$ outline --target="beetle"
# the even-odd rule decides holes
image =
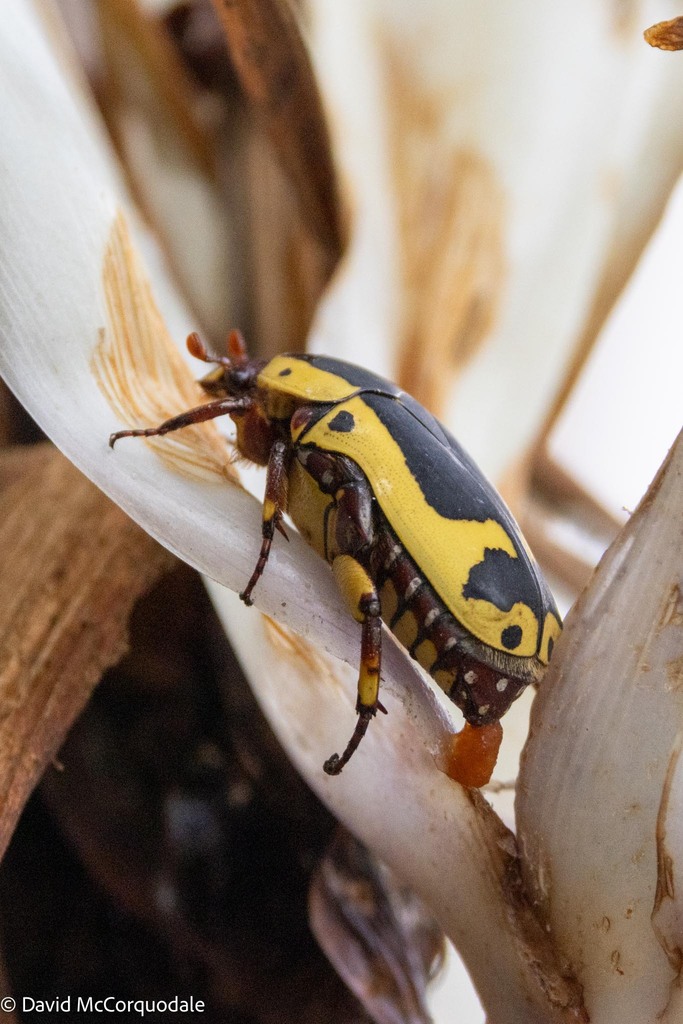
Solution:
[[[240,597],[247,605],[265,568],[276,529],[286,535],[281,519],[287,512],[302,535],[330,565],[351,614],[362,626],[355,729],[342,755],[334,754],[323,765],[325,773],[336,776],[349,761],[378,710],[383,622],[462,711],[468,725],[476,730],[498,721],[527,685],[540,681],[561,628],[560,617],[548,587],[506,504],[457,441],[422,405],[396,385],[360,367],[333,358],[302,354],[278,355],[268,361],[249,357],[240,332],[229,335],[227,356],[210,356],[196,332],[187,339],[192,356],[217,366],[199,382],[214,399],[151,428],[118,431],[109,438],[111,448],[120,438],[157,436],[228,413],[235,423],[237,450],[250,461],[267,467],[262,516],[262,544],[255,568]]]

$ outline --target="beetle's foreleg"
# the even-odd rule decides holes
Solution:
[[[367,729],[370,720],[381,706],[378,700],[381,663],[381,609],[379,597],[373,582],[366,570],[353,556],[343,554],[336,557],[332,565],[333,571],[340,589],[355,619],[362,624],[360,668],[358,682],[358,693],[356,709],[359,715],[354,732],[342,755],[334,754],[323,764],[324,771],[330,775],[339,774],[358,746]]]
[[[251,593],[266,567],[271,547],[275,529],[279,530],[287,540],[287,535],[281,523],[281,519],[287,507],[288,463],[288,452],[287,445],[279,439],[272,446],[268,460],[262,522],[262,541],[260,553],[254,570],[246,587],[239,595],[246,605],[252,605]]]
[[[251,398],[223,398],[195,407],[165,421],[158,426],[153,428],[125,430],[113,433],[109,436],[109,445],[112,449],[116,442],[123,437],[149,437],[163,435],[191,425],[199,423],[234,412],[246,412],[253,404]]]

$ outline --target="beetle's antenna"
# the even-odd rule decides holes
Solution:
[[[227,342],[227,356],[221,356],[209,354],[205,345],[197,332],[192,332],[188,335],[186,343],[188,350],[192,356],[204,362],[217,364],[229,368],[244,365],[249,362],[249,356],[244,337],[238,329],[232,329],[228,335]]]
[[[229,358],[232,365],[238,365],[247,363],[249,359],[247,348],[243,335],[238,329],[232,329],[228,335],[227,344],[227,349]]]
[[[186,343],[188,350],[193,357],[208,363],[214,363],[228,367],[232,366],[232,360],[227,356],[219,356],[209,354],[204,343],[197,332],[192,332],[188,335]]]

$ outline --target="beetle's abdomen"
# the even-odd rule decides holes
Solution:
[[[333,499],[329,493],[324,493],[317,482],[304,468],[296,458],[290,466],[289,477],[288,511],[297,528],[312,548],[324,559],[328,560],[328,549],[329,513],[333,504]]]
[[[387,526],[380,523],[377,527],[375,541],[370,558],[370,569],[379,593],[384,622],[400,642],[463,712],[467,720],[476,726],[499,719],[536,674],[536,668],[531,659],[505,659],[505,663],[497,664],[500,659],[495,651],[473,650],[472,638],[448,610]]]

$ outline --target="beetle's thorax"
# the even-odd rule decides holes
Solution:
[[[236,446],[239,452],[243,457],[257,465],[267,466],[274,443],[282,437],[282,429],[279,423],[268,418],[258,401],[253,401],[246,411],[238,413],[231,414],[236,430]]]
[[[258,385],[258,375],[264,364],[262,360],[251,360],[239,366],[219,367],[203,378],[200,383],[209,394],[246,399],[246,408],[230,414],[236,427],[236,447],[243,457],[258,465],[267,465],[273,445],[278,440],[285,440],[288,444],[290,436],[289,422],[298,404],[297,400],[276,390]]]

